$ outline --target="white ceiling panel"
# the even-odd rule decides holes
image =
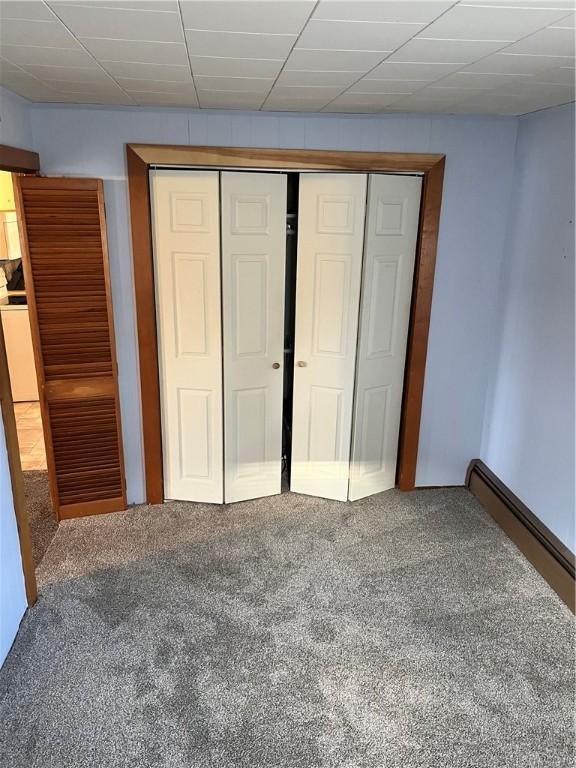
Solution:
[[[117,81],[124,91],[128,93],[134,92],[139,93],[147,92],[173,94],[175,95],[180,94],[187,97],[191,97],[195,98],[196,92],[191,76],[187,83],[177,82],[155,81],[146,79],[142,80],[134,78],[118,78]]]
[[[485,90],[486,89],[494,89],[517,84],[521,84],[524,81],[533,79],[531,75],[519,74],[488,74],[469,72],[458,72],[447,76],[434,84],[438,86]]]
[[[573,60],[569,57],[554,57],[525,55],[502,53],[497,53],[467,66],[461,71],[495,74],[536,74],[546,70],[572,63]]]
[[[297,48],[320,50],[329,49],[380,51],[386,52],[394,50],[418,33],[426,25],[418,24],[411,24],[376,22],[360,22],[318,21],[312,20],[308,24],[298,40]]]
[[[240,93],[233,91],[199,91],[198,95],[201,106],[207,108],[255,109],[259,109],[263,102],[265,95],[261,94]]]
[[[546,28],[508,47],[507,53],[518,54],[546,56],[561,56],[574,57],[575,49],[575,38],[573,29],[555,28]]]
[[[3,19],[0,28],[0,44],[38,46],[75,49],[81,47],[79,42],[73,36],[63,25],[56,21],[43,21],[8,19]]]
[[[23,70],[47,83],[53,82],[76,82],[88,84],[90,83],[107,82],[111,79],[99,66],[87,67],[76,67],[72,68],[63,66],[51,66],[23,65]]]
[[[418,81],[381,79],[377,80],[373,79],[362,79],[349,88],[348,93],[380,94],[403,93],[413,93],[429,85],[429,81]]]
[[[0,19],[25,19],[36,20],[53,21],[54,17],[45,3],[37,0],[3,0],[0,3]]]
[[[319,71],[291,70],[285,69],[281,73],[277,81],[279,85],[306,86],[318,85],[319,86],[339,86],[343,88],[349,86],[357,80],[362,77],[363,71],[350,72],[342,71]]]
[[[241,0],[222,0],[218,2],[211,0],[184,0],[181,4],[184,27],[188,29],[258,33],[299,34],[313,9],[315,4],[314,0],[276,0],[272,2],[268,0]]]
[[[238,77],[276,77],[284,65],[284,59],[253,59],[249,58],[243,59],[220,57],[207,57],[190,55],[190,61],[194,75]]]
[[[83,48],[71,49],[63,49],[37,46],[7,45],[1,44],[1,50],[3,57],[17,65],[48,65],[63,66],[73,68],[77,66],[98,67],[97,63]]]
[[[122,41],[103,39],[86,39],[82,41],[85,46],[98,60],[107,61],[118,61],[173,65],[186,64],[188,61],[185,44],[172,43],[131,41]]]
[[[506,45],[500,41],[474,41],[452,40],[438,40],[419,37],[410,41],[390,57],[389,61],[456,63],[467,64],[496,51]]]
[[[224,56],[234,58],[269,58],[286,57],[294,44],[297,36],[280,34],[276,35],[253,34],[226,32],[216,32],[200,30],[186,30],[186,37],[191,55],[210,56]]]
[[[434,0],[321,0],[313,15],[313,19],[352,21],[394,22],[428,24],[452,6],[456,0],[445,2]]]
[[[153,81],[188,82],[191,76],[189,64],[176,65],[150,64],[126,62],[122,62],[102,61],[101,64],[103,68],[119,81],[120,78],[131,78],[148,79]]]
[[[433,81],[445,76],[460,69],[463,64],[457,63],[445,63],[399,62],[387,60],[373,69],[366,75],[366,79],[424,80]]]
[[[504,4],[500,7],[470,6],[456,5],[426,29],[426,37],[438,39],[489,40],[515,41],[538,30],[565,16],[565,11],[556,9],[546,9],[544,2],[544,7],[536,9],[510,8]]]
[[[195,81],[199,89],[205,91],[224,91],[241,93],[246,92],[254,94],[259,93],[267,94],[270,90],[274,82],[274,78],[240,78],[220,77],[196,75]]]
[[[572,67],[561,67],[550,70],[547,70],[534,77],[535,81],[545,83],[557,84],[574,85],[576,78],[576,70]]]
[[[377,52],[334,50],[310,50],[294,49],[288,59],[286,65],[286,69],[295,70],[362,71],[367,71],[379,63],[384,58],[385,54]]]
[[[49,0],[0,0],[0,69],[5,86],[34,101],[253,110],[373,112],[435,112],[521,114],[574,99],[574,1],[568,0],[313,0]]]
[[[69,3],[52,3],[52,9],[77,38],[100,38],[130,40],[143,40],[165,42],[184,42],[180,15],[176,12],[133,11],[112,7],[91,7],[79,6]]]

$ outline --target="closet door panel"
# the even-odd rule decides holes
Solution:
[[[286,205],[287,179],[285,175],[264,173],[222,172],[222,275],[224,336],[225,496],[226,503],[280,493],[281,478],[283,379],[285,249],[286,245]]]
[[[223,503],[222,380],[219,206],[219,180],[217,172],[159,170],[151,173],[158,343],[159,350],[164,477],[165,498],[218,503]]]
[[[358,354],[353,443],[350,475],[349,498],[353,500],[395,487],[395,482],[405,362],[419,217],[421,186],[421,177],[383,175],[374,174],[369,177],[367,216]]]
[[[291,491],[343,500],[347,500],[354,383],[367,177],[362,174],[300,174],[297,281]]]

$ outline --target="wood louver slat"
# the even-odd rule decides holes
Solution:
[[[16,187],[20,215],[26,286],[39,380],[51,491],[58,518],[65,518],[124,509],[126,505],[123,455],[102,182],[98,180],[30,177],[19,177]]]

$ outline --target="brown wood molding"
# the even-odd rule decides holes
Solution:
[[[576,607],[575,570],[575,556],[507,486],[478,458],[470,463],[466,478],[466,485],[479,501],[574,614]]]
[[[0,144],[0,170],[15,172],[33,173],[38,172],[40,168],[39,155],[35,152],[6,145]]]
[[[37,598],[37,587],[32,552],[30,532],[23,485],[23,478],[14,410],[2,324],[0,321],[0,405],[4,428],[11,482],[13,502],[19,538],[22,564],[27,597],[29,606],[35,603]]]
[[[148,173],[151,167],[160,165],[211,168],[250,168],[266,170],[346,171],[404,173],[420,173],[424,178],[407,355],[397,475],[401,490],[413,490],[415,481],[424,379],[440,214],[445,156],[439,154],[352,152],[288,149],[275,149],[127,144],[127,159],[141,388],[146,496],[147,503],[160,503],[163,499],[162,445],[152,234],[151,229],[151,209]]]

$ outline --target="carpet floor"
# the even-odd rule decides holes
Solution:
[[[58,528],[58,523],[53,511],[50,495],[47,471],[35,470],[28,470],[23,472],[25,501],[28,514],[32,547],[32,554],[35,567],[38,567]]]
[[[39,567],[40,599],[26,616],[0,676],[0,764],[14,768],[436,768],[562,768],[574,765],[574,625],[572,615],[468,492],[461,488],[402,493],[391,491],[350,505],[291,494],[222,507],[182,503],[133,508],[125,513],[63,522]]]

